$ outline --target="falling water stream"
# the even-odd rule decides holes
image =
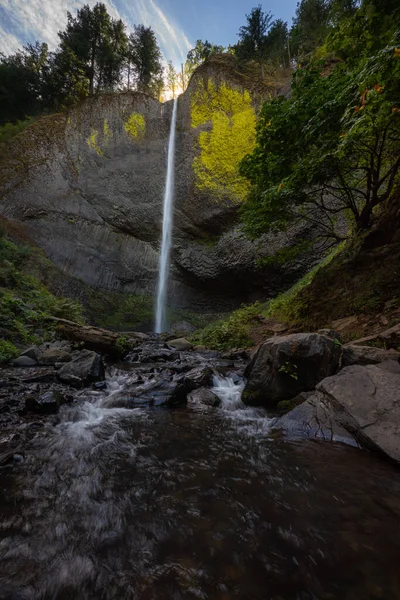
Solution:
[[[175,145],[176,123],[178,99],[174,99],[168,147],[167,170],[163,209],[162,241],[159,265],[159,273],[157,299],[156,308],[155,333],[163,333],[166,329],[166,306],[168,290],[169,263],[172,238],[173,212],[174,181]]]

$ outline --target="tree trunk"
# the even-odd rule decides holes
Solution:
[[[368,204],[364,206],[364,207],[356,220],[357,228],[360,231],[368,229],[370,224],[370,221],[372,213],[372,205]]]
[[[121,346],[120,342],[122,337],[126,339],[126,344],[135,345],[138,341],[142,341],[147,337],[143,334],[132,332],[124,334],[112,332],[108,330],[80,324],[64,319],[53,317],[48,317],[48,320],[56,322],[56,330],[59,336],[68,341],[82,343],[85,348],[96,351],[102,354],[107,354],[111,356],[119,356],[121,353]]]

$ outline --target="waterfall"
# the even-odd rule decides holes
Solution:
[[[167,325],[166,320],[166,307],[168,287],[169,263],[172,235],[173,211],[174,177],[175,134],[176,130],[177,104],[177,99],[173,99],[173,110],[170,131],[168,148],[167,171],[163,208],[163,217],[162,240],[159,268],[158,288],[156,310],[156,320],[155,329],[156,333],[161,333],[166,330]]]

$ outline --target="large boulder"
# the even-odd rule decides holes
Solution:
[[[343,367],[349,366],[357,364],[359,365],[378,364],[388,360],[400,360],[400,353],[393,349],[387,350],[385,349],[367,346],[349,345],[349,344],[343,347],[342,362]]]
[[[317,383],[326,377],[336,373],[340,365],[341,346],[331,338],[315,333],[302,333],[268,339],[265,343],[261,345],[245,372],[245,376],[248,380],[243,393],[242,399],[245,404],[273,408],[282,400],[289,400],[301,392],[313,390]]]
[[[83,350],[74,354],[72,360],[66,363],[57,371],[57,375],[60,381],[68,384],[76,388],[81,388],[90,385],[94,382],[104,380],[105,374],[104,364],[100,355],[93,351],[87,350]]]
[[[400,374],[391,372],[376,365],[369,365],[365,366],[353,365],[345,368],[336,375],[325,379],[318,384],[317,389],[324,397],[324,402],[328,402],[335,412],[335,418],[338,423],[353,435],[363,446],[379,452],[400,463]]]
[[[279,428],[288,436],[294,438],[301,438],[344,443],[354,446],[358,446],[353,436],[343,427],[338,423],[335,417],[335,412],[326,397],[320,392],[315,392],[303,402],[282,417],[275,420],[273,424],[273,428]]]

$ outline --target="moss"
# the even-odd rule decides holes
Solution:
[[[113,133],[111,129],[108,124],[108,121],[105,117],[103,125],[103,134],[106,141],[113,137]]]
[[[20,353],[16,346],[10,342],[4,339],[0,339],[0,364],[6,363],[13,359],[18,357]]]
[[[208,191],[217,197],[229,197],[237,201],[243,201],[247,195],[249,188],[249,182],[239,174],[238,166],[243,157],[254,149],[256,132],[256,117],[249,92],[245,90],[241,92],[224,84],[217,87],[211,80],[206,88],[203,84],[199,84],[197,91],[192,95],[191,116],[192,127],[197,127],[210,122],[212,126],[211,131],[202,131],[199,136],[200,155],[194,158],[193,167],[196,178],[196,185],[199,190]]]
[[[129,135],[135,139],[139,140],[144,138],[146,127],[145,119],[143,115],[135,112],[136,113],[132,113],[124,124],[124,128]]]
[[[99,133],[96,129],[91,129],[91,133],[87,140],[87,145],[88,143],[89,148],[94,149],[98,155],[103,156],[104,156],[104,154],[97,142],[98,137]]]

